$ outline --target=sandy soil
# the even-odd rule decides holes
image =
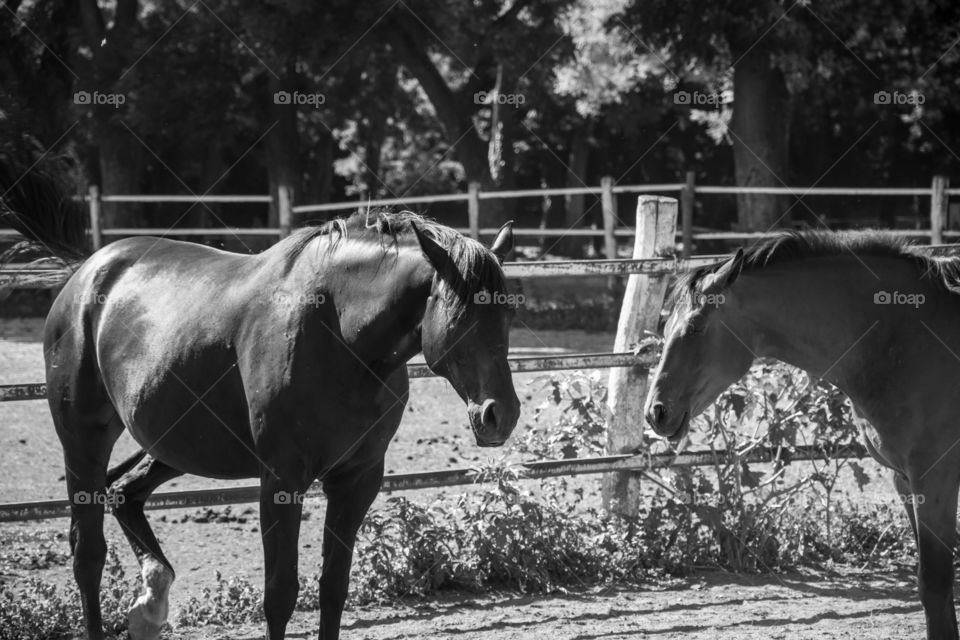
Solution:
[[[690,580],[676,580],[645,588],[605,587],[584,592],[542,597],[452,595],[423,602],[406,602],[349,611],[345,616],[342,635],[345,640],[378,640],[412,638],[457,638],[463,640],[521,640],[547,638],[554,640],[612,640],[630,638],[658,638],[663,640],[770,639],[814,640],[851,638],[857,640],[920,637],[924,634],[923,617],[910,576],[904,569],[888,574],[833,573],[824,571],[770,576],[748,576],[709,572]],[[252,626],[175,631],[168,637],[180,640],[251,640],[262,637],[262,629]],[[297,613],[288,630],[289,638],[315,638],[317,615]]]

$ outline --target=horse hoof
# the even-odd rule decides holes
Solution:
[[[160,636],[160,632],[164,621],[157,622],[151,615],[147,607],[138,600],[128,613],[128,630],[131,640],[158,640]]]
[[[170,569],[155,560],[145,559],[142,566],[142,575],[145,592],[139,596],[127,614],[129,634],[132,640],[159,640],[160,630],[166,621],[168,613],[168,594],[174,575]]]

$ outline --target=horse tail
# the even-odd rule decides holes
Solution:
[[[10,153],[0,153],[0,221],[26,238],[0,254],[0,266],[14,261],[34,263],[53,261],[67,267],[75,267],[93,252],[88,235],[89,219],[84,202],[74,199],[72,186],[66,178],[66,172],[59,162],[43,159],[29,163]]]

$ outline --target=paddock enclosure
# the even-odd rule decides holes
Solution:
[[[540,263],[507,263],[504,268],[508,279],[551,276],[630,275],[613,352],[539,357],[514,357],[509,360],[514,373],[598,368],[625,369],[629,373],[622,377],[614,373],[610,380],[619,392],[611,409],[614,419],[608,437],[613,444],[612,450],[624,450],[637,443],[644,426],[640,410],[647,386],[641,378],[657,358],[656,352],[640,351],[645,332],[655,332],[666,292],[666,278],[686,269],[721,261],[725,256],[701,256],[680,260],[666,255],[672,252],[677,219],[678,200],[666,197],[640,196],[637,208],[637,230],[633,259],[593,260]],[[675,456],[663,455],[652,458],[642,453],[627,453],[596,458],[527,464],[525,476],[531,478],[600,473],[621,473],[669,465],[709,465],[712,459],[711,455],[691,453]],[[242,503],[258,500],[259,488],[253,485],[229,490],[157,493],[147,503],[148,509]],[[394,475],[385,479],[384,490],[391,491],[472,484],[478,479],[467,469],[448,471],[431,471]],[[0,505],[0,522],[68,516],[68,501],[55,501],[10,503]],[[35,383],[0,385],[0,402],[36,400],[45,399],[45,384]],[[411,379],[435,376],[424,364],[412,364],[407,367]],[[822,452],[813,449],[797,451],[791,459],[802,460],[808,456],[818,456]],[[771,461],[778,453],[770,451],[756,451],[755,461]],[[28,278],[32,275],[27,268],[11,274],[12,278]],[[44,287],[62,280],[62,274],[41,282]],[[849,453],[857,457],[865,457],[865,449],[852,448]],[[323,495],[315,483],[313,495]]]
[[[563,638],[616,638],[644,632],[662,638],[753,637],[872,637],[907,636],[922,633],[923,621],[911,571],[906,564],[894,576],[827,569],[780,576],[736,576],[708,573],[690,578],[672,578],[646,592],[615,588],[589,589],[581,593],[542,597],[495,594],[480,596],[444,596],[423,604],[403,603],[396,607],[368,607],[348,612],[343,628],[350,638],[422,637],[527,638],[531,632]],[[518,471],[524,479],[604,474],[603,499],[634,510],[639,499],[636,472],[668,466],[713,465],[715,451],[651,455],[637,449],[645,429],[642,414],[648,369],[657,362],[658,352],[645,338],[657,329],[670,277],[686,269],[722,261],[726,255],[677,256],[675,239],[694,237],[688,224],[678,231],[682,204],[672,198],[641,195],[638,200],[632,259],[618,259],[506,263],[507,279],[600,276],[628,276],[616,335],[611,351],[566,349],[562,355],[510,355],[511,371],[525,376],[547,371],[609,369],[607,450],[609,455],[529,463]],[[147,502],[147,509],[217,508],[256,502],[260,487],[248,485],[159,491]],[[466,465],[443,469],[422,469],[388,474],[382,488],[389,493],[470,485],[488,479]],[[67,500],[17,500],[17,493],[5,492],[0,501],[0,523],[26,533],[41,520],[62,518],[68,514]],[[0,380],[0,409],[45,399],[45,384],[9,371]],[[0,283],[27,288],[54,288],[65,279],[61,271],[12,266],[0,272]],[[259,637],[259,626],[226,631],[206,628],[174,631],[173,638]],[[202,533],[210,564],[229,549],[215,523]],[[158,524],[157,532],[169,547],[176,566],[179,553],[174,515]],[[314,633],[315,615],[296,614],[288,637],[309,637]],[[823,456],[822,447],[799,447],[789,456],[794,462]],[[752,461],[770,462],[788,454],[778,450],[756,449],[749,454]],[[411,363],[408,368],[412,380],[436,378],[423,363]],[[848,445],[829,454],[863,459],[867,452],[860,445]],[[203,569],[205,554],[196,554],[181,561],[190,571]],[[944,237],[941,220],[933,214],[929,238],[939,241]],[[479,236],[489,231],[472,222],[467,231]],[[949,254],[951,245],[932,245],[930,251]],[[101,238],[129,231],[108,232],[94,228]],[[307,496],[323,497],[316,484]],[[237,547],[257,549],[254,539]],[[412,405],[417,406],[417,387],[411,390]],[[690,185],[665,185],[682,191]],[[62,520],[50,524],[63,530]]]

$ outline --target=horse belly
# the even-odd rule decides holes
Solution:
[[[132,372],[139,367],[131,365],[127,376],[121,370],[104,376],[118,412],[134,439],[154,457],[183,472],[207,477],[226,478],[254,477],[259,475],[259,465],[249,423],[249,413],[240,377],[235,366],[211,353],[205,356],[206,366],[199,365],[165,368],[152,374],[140,368],[139,375]]]
[[[200,476],[224,479],[258,477],[260,466],[248,425],[245,405],[241,410],[203,401],[181,412],[177,410],[170,411],[168,403],[159,403],[156,407],[147,402],[134,416],[128,427],[133,438],[154,457],[183,472]]]

